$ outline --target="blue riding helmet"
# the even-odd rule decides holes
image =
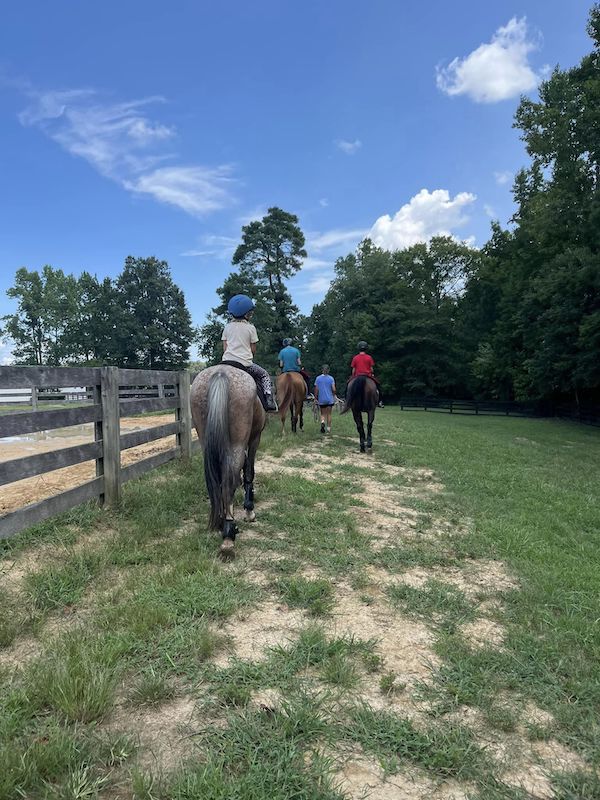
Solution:
[[[235,318],[242,318],[249,312],[255,309],[255,304],[251,298],[243,294],[239,294],[234,296],[229,300],[227,308],[229,313]]]
[[[284,347],[290,346],[292,343],[292,339],[290,338],[287,338],[283,339],[282,343]]]

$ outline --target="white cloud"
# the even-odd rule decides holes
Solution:
[[[484,204],[483,208],[486,215],[492,219],[496,219],[497,215],[495,210],[492,206],[488,204]]]
[[[12,342],[8,339],[0,339],[0,366],[8,366],[14,363],[14,359],[12,349]]]
[[[130,192],[148,194],[160,202],[175,206],[194,216],[199,216],[230,205],[234,200],[230,190],[233,180],[227,166],[211,167],[198,165],[165,167],[159,165],[175,158],[174,153],[164,150],[164,146],[176,137],[175,128],[149,118],[145,107],[165,102],[163,98],[155,96],[122,103],[103,103],[96,92],[90,89],[40,92],[29,89],[27,93],[32,101],[29,107],[20,113],[19,118],[23,126],[37,126],[72,155],[85,159],[103,176],[115,181]]]
[[[341,139],[335,141],[335,145],[343,152],[348,155],[352,155],[356,153],[362,146],[362,142],[358,139],[351,141]]]
[[[341,229],[333,229],[324,233],[312,233],[307,236],[307,249],[317,251],[334,247],[356,245],[368,232],[364,229],[351,229],[347,230]]]
[[[214,169],[194,166],[183,166],[181,167],[163,167],[141,176],[134,181],[125,181],[123,185],[128,189],[136,193],[147,193],[162,202],[176,206],[194,216],[200,216],[224,207],[230,203],[229,186],[231,180],[229,167],[222,167]]]
[[[437,67],[436,85],[449,96],[466,94],[476,102],[491,103],[511,98],[535,88],[543,76],[543,71],[538,75],[529,64],[529,54],[538,48],[537,42],[529,38],[526,19],[513,17],[504,27],[500,27],[492,37],[491,42],[482,44],[464,58],[457,57],[446,67]]]
[[[514,178],[514,174],[510,171],[494,171],[494,177],[498,185],[505,185],[512,182]]]
[[[319,205],[322,207],[327,207],[329,206],[329,202],[328,198],[320,198],[319,201]]]
[[[302,266],[302,270],[311,271],[321,269],[330,269],[332,266],[332,261],[322,259],[307,257],[304,261]]]
[[[212,250],[207,250],[191,249],[180,253],[180,257],[206,257],[216,255],[216,251]]]
[[[437,235],[452,235],[453,229],[465,224],[468,220],[463,211],[476,200],[475,195],[467,192],[458,193],[452,200],[447,190],[439,189],[430,192],[426,189],[422,189],[392,217],[388,214],[379,217],[367,234],[377,246],[390,250],[402,249],[420,242],[425,242]]]
[[[333,275],[324,275],[322,276],[318,276],[313,278],[305,284],[302,285],[300,290],[304,293],[311,294],[325,294],[329,288],[332,280],[333,280]]]

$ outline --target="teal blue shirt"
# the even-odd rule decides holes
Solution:
[[[282,364],[282,372],[300,371],[300,367],[298,364],[300,357],[300,352],[296,347],[288,346],[279,351],[279,359]]]

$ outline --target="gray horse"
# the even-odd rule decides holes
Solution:
[[[254,468],[255,458],[266,419],[266,414],[257,396],[256,384],[252,377],[242,370],[224,365],[220,365],[204,370],[198,374],[191,388],[191,405],[192,417],[203,449],[205,477],[210,503],[209,528],[221,531],[223,537],[220,552],[224,558],[234,557],[234,543],[238,529],[234,519],[234,495],[243,478],[245,519],[254,522]]]

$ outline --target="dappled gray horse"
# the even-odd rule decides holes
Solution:
[[[242,370],[224,365],[219,365],[204,370],[198,374],[191,388],[191,405],[192,417],[203,449],[205,477],[210,503],[209,528],[221,531],[223,538],[220,551],[224,557],[233,557],[235,538],[238,530],[234,517],[234,493],[244,480],[244,506],[247,521],[254,521],[254,468],[255,458],[266,419],[266,414],[257,396],[256,384],[252,377]]]

